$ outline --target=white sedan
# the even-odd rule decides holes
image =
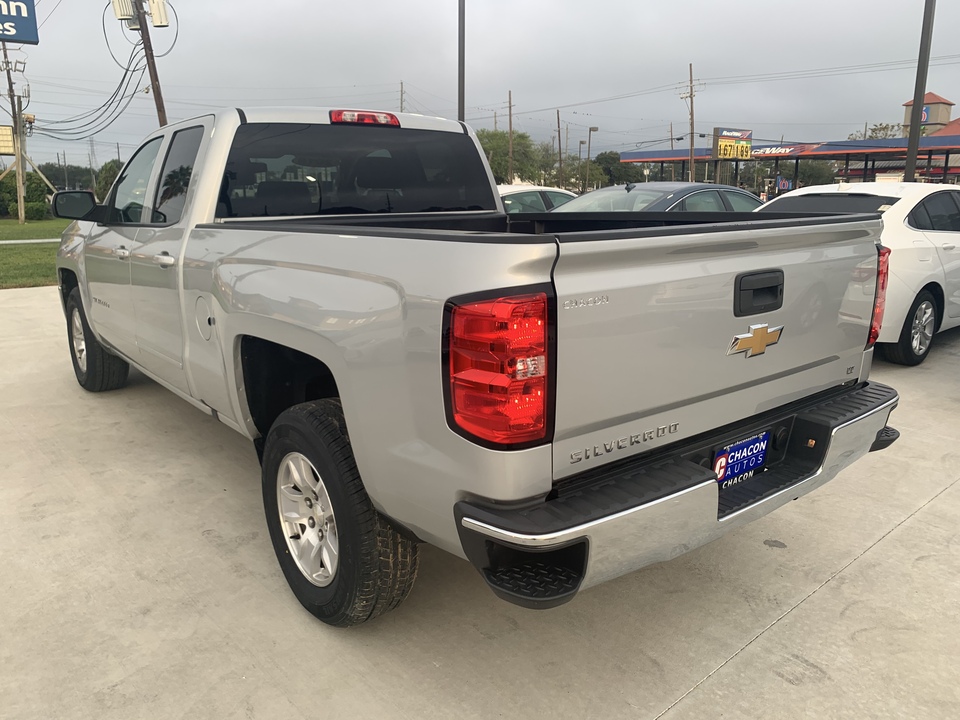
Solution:
[[[805,187],[785,194],[764,205],[759,211],[806,212],[818,213],[881,212],[883,217],[882,244],[890,249],[890,273],[883,324],[879,338],[884,355],[890,361],[907,365],[916,365],[923,361],[929,352],[935,332],[960,325],[960,186],[937,184],[880,182],[876,183],[846,183]]]

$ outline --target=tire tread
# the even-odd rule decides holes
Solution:
[[[126,384],[129,374],[129,364],[121,358],[109,352],[96,340],[90,328],[78,287],[70,291],[66,304],[68,343],[75,372],[78,382],[83,388],[91,392],[105,392],[121,388]],[[81,373],[75,359],[71,329],[71,316],[73,307],[77,308],[80,314],[87,354],[87,366],[86,373]]]
[[[348,508],[334,508],[334,513],[351,512],[360,528],[360,546],[357,550],[359,565],[355,590],[350,603],[342,607],[307,608],[325,622],[338,627],[353,626],[373,619],[399,606],[412,590],[418,571],[418,548],[416,543],[400,534],[373,506],[360,478],[352,450],[340,400],[333,398],[300,404],[285,411],[277,421],[281,422],[285,415],[295,415],[311,430],[314,436],[329,450],[339,472],[343,491],[347,498]]]

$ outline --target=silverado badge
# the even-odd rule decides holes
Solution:
[[[751,325],[749,333],[735,336],[726,355],[744,353],[747,358],[765,353],[767,347],[777,344],[782,334],[783,326],[771,328],[766,324]]]

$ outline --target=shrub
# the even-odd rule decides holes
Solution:
[[[25,219],[28,220],[35,221],[47,219],[50,215],[50,208],[48,202],[27,202],[25,205]]]

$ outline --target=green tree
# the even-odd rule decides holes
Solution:
[[[594,158],[594,162],[602,171],[604,179],[600,186],[644,182],[645,178],[642,165],[637,163],[620,163],[620,154],[614,151],[606,151],[600,153]],[[591,166],[591,185],[594,185],[594,170]]]
[[[56,162],[46,162],[39,165],[40,171],[56,186],[60,189],[82,187],[87,188],[91,187],[91,179],[93,175],[90,167],[70,164],[64,166]]]
[[[49,188],[40,176],[34,172],[28,172],[25,176],[24,188],[26,202],[36,202],[43,203],[47,202],[48,196],[52,194]]]
[[[541,142],[534,147],[534,160],[536,168],[536,177],[534,181],[538,184],[546,186],[557,186],[557,175],[558,155],[554,144],[549,142]]]
[[[5,216],[16,215],[16,208],[17,198],[15,174],[11,171],[0,183],[0,215]],[[15,212],[10,212],[11,206]]]
[[[863,129],[848,135],[848,140],[875,139],[880,139],[899,138],[903,137],[903,126],[898,123],[894,124],[881,123],[870,126],[865,136]]]
[[[487,157],[497,184],[512,184],[513,180],[508,177],[510,139],[507,131],[482,129],[477,131],[478,139]],[[538,154],[529,135],[525,133],[513,132],[513,170],[515,178],[525,182],[539,182],[539,171]]]
[[[115,180],[123,166],[120,160],[113,159],[106,162],[100,169],[97,180],[95,193],[99,201],[103,202],[107,197]]]

